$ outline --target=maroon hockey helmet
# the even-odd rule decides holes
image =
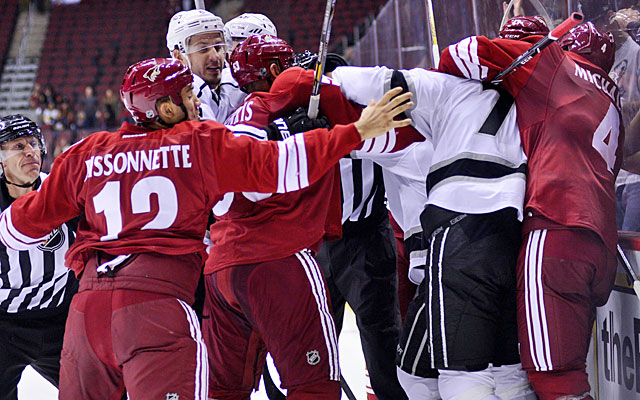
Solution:
[[[564,49],[581,55],[590,62],[601,68],[608,74],[613,65],[615,56],[615,43],[613,35],[609,32],[605,32],[597,28],[593,23],[589,21],[574,28],[571,32],[561,39],[558,44]]]
[[[158,116],[156,105],[158,99],[169,96],[176,105],[182,105],[183,102],[181,92],[184,87],[193,82],[193,76],[189,68],[176,59],[153,58],[139,62],[130,66],[125,74],[120,90],[120,95],[125,106],[137,123],[147,123],[157,121]]]
[[[539,16],[515,16],[517,17],[510,18],[501,29],[498,37],[504,39],[520,40],[522,38],[534,35],[546,35],[549,33],[549,29],[546,24],[543,18]]]
[[[294,53],[292,47],[285,41],[272,35],[252,35],[239,44],[232,53],[230,59],[231,69],[232,75],[241,88],[252,82],[273,78],[269,71],[269,65],[274,60],[278,60],[282,69],[286,69],[290,67],[294,60]]]

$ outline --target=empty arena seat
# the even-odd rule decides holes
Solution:
[[[270,0],[247,0],[244,4],[243,12],[253,12],[265,14],[273,21],[278,30],[278,35],[289,42],[297,52],[307,49],[315,52],[318,48],[326,3],[322,1],[312,0],[284,0],[276,3]],[[331,44],[339,42],[343,35],[353,34],[353,28],[365,21],[368,15],[377,14],[380,7],[386,4],[388,0],[351,0],[347,2],[337,2],[332,25],[331,38]]]
[[[130,0],[124,8],[121,3],[103,0],[84,0],[77,4],[52,6],[50,20],[44,45],[37,79],[39,83],[55,83],[60,85],[58,89],[65,96],[73,97],[82,93],[85,86],[90,85],[103,90],[108,87],[117,92],[123,73],[130,64],[146,58],[168,56],[165,47],[165,35],[171,13],[166,7],[166,0]]]

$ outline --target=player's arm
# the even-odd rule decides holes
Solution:
[[[279,93],[283,92],[288,93],[289,98],[287,102],[283,102],[281,106],[283,112],[290,112],[301,106],[307,106],[312,92],[314,75],[312,70],[307,70],[297,67],[292,67],[282,72],[274,81],[270,91],[272,93]],[[323,76],[320,92],[320,113],[327,117],[331,126],[338,124],[348,124],[358,120],[362,108],[350,102],[342,93],[339,86],[334,83],[330,78]],[[367,104],[370,99],[362,104]],[[274,113],[278,113],[275,109]]]
[[[79,187],[85,176],[84,172],[70,171],[68,165],[70,150],[58,157],[48,177],[43,182],[39,189],[22,196],[13,202],[0,216],[0,239],[5,246],[17,250],[26,250],[42,243],[48,236],[52,230],[83,213],[77,201],[74,197],[74,187]],[[83,168],[85,164],[76,166]]]
[[[250,191],[280,193],[298,190],[308,186],[316,181],[341,158],[359,145],[363,139],[382,134],[392,128],[410,125],[410,120],[394,121],[394,117],[413,105],[407,102],[411,94],[397,96],[399,89],[388,93],[377,103],[371,103],[357,122],[345,126],[339,125],[330,130],[319,129],[292,136],[282,141],[258,141],[245,137],[234,136],[227,130],[223,135],[212,132],[206,136],[211,144],[199,143],[196,147],[204,150],[208,148],[213,154],[199,154],[201,160],[213,160],[214,164],[207,177],[213,182],[216,193]],[[244,165],[241,169],[228,168],[231,165]],[[203,168],[206,177],[208,168]]]
[[[509,66],[519,56],[531,47],[541,36],[534,36],[521,40],[496,39],[491,40],[483,36],[471,36],[447,47],[441,54],[438,71],[465,78],[483,81],[491,81],[496,75]],[[506,76],[502,84],[513,95],[517,88],[523,86],[536,63],[537,58]]]

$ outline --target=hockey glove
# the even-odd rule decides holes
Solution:
[[[312,53],[308,50],[303,51],[305,52],[299,53],[294,54],[294,60],[292,65],[295,66],[301,67],[305,69],[314,69],[317,58],[317,54]]]
[[[268,140],[283,140],[294,134],[308,131],[320,128],[330,128],[327,117],[321,116],[315,119],[310,119],[307,115],[307,110],[300,106],[294,113],[287,117],[277,119],[263,128],[267,133]]]

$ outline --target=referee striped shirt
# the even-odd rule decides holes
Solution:
[[[73,294],[77,291],[78,284],[73,272],[65,267],[64,256],[75,237],[74,228],[64,224],[52,232],[47,241],[35,248],[25,251],[19,251],[8,249],[0,243],[0,317],[34,317],[38,315],[44,316],[57,313],[67,307]],[[0,206],[3,211],[14,201],[9,195],[6,185],[3,181],[0,185]],[[41,172],[39,184],[47,175]]]
[[[342,223],[363,221],[373,215],[376,216],[386,214],[385,195],[382,171],[381,167],[370,160],[344,158],[340,160],[341,184],[342,196],[343,204]]]

